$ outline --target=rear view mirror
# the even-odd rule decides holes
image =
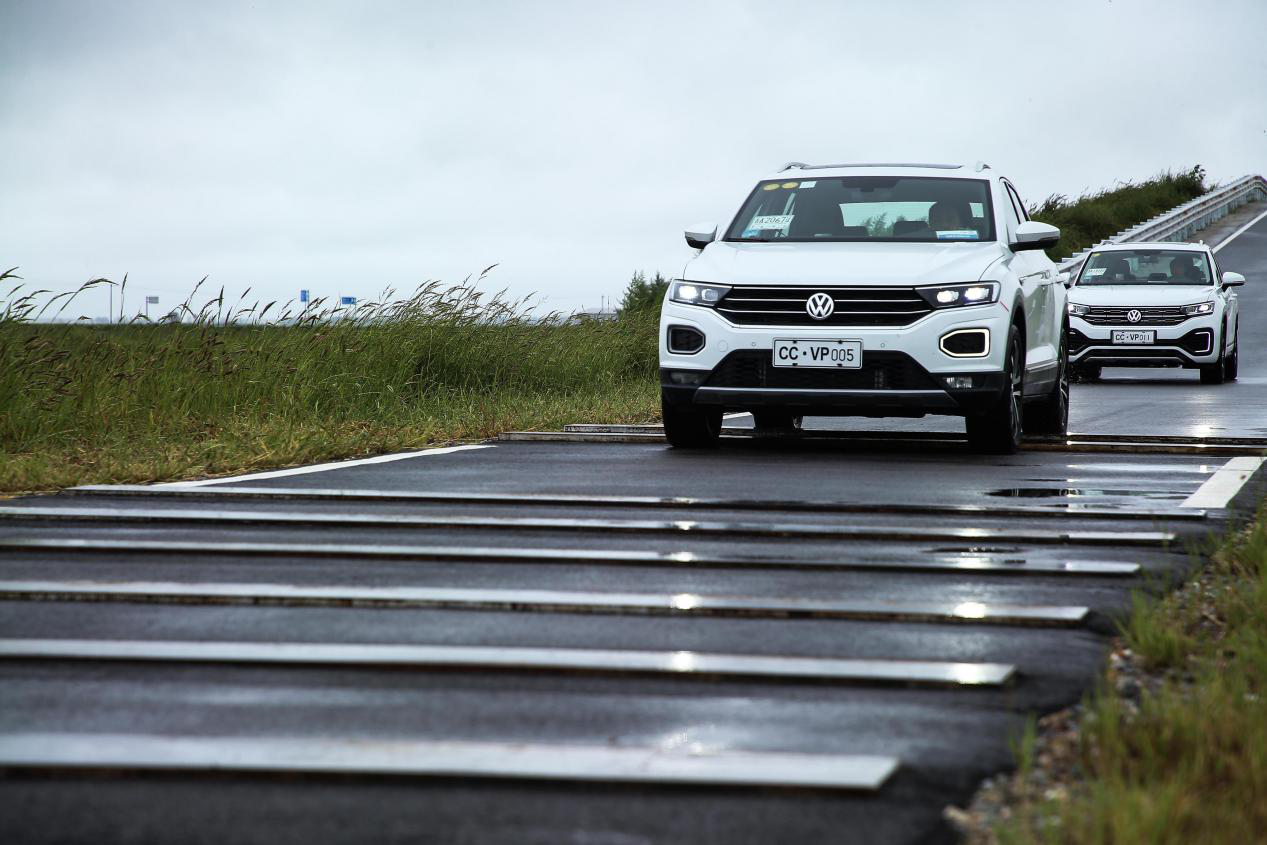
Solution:
[[[1060,240],[1060,230],[1056,227],[1032,220],[1021,223],[1016,229],[1014,241],[1011,246],[1012,251],[1044,249],[1053,246]]]
[[[1067,288],[1072,287],[1072,275],[1068,272],[1061,272],[1056,275],[1056,281]]]
[[[717,238],[717,225],[714,223],[701,223],[688,227],[685,231],[685,238],[689,246],[696,249],[702,249]]]
[[[1244,285],[1245,279],[1243,275],[1233,272],[1223,272],[1221,279],[1222,285],[1224,288]]]

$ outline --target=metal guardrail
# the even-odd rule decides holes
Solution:
[[[1104,245],[1148,241],[1182,241],[1245,204],[1267,200],[1267,179],[1260,175],[1247,175],[1235,181],[1214,189],[1203,195],[1115,235],[1060,261],[1059,266],[1060,271],[1070,271],[1082,261],[1090,251]]]

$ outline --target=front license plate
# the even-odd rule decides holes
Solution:
[[[1156,332],[1152,330],[1147,331],[1139,330],[1113,330],[1111,339],[1113,344],[1126,344],[1131,345],[1152,344],[1155,342]]]
[[[783,367],[862,368],[862,342],[858,340],[817,340],[813,341],[789,339],[776,339],[773,343],[773,365]]]

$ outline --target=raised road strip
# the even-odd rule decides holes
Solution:
[[[823,560],[745,556],[703,555],[685,551],[665,552],[630,550],[585,550],[550,548],[521,548],[372,544],[153,541],[155,540],[0,537],[0,550],[53,553],[70,552],[93,552],[187,556],[208,555],[242,558],[296,556],[378,560],[474,561],[490,563],[584,563],[596,565],[739,569],[808,570],[871,570],[897,572],[967,572],[988,574],[1099,576],[1133,576],[1141,571],[1137,563],[1077,560],[1052,562],[1003,559],[981,554],[930,555],[922,552],[908,560],[891,561],[854,558]]]
[[[0,581],[0,599],[68,601],[96,601],[115,600],[154,602],[276,604],[292,606],[358,606],[585,613],[787,618],[954,622],[1018,625],[1068,626],[1082,623],[1090,611],[1086,607],[1000,604],[974,601],[946,602],[870,602],[738,596],[713,596],[690,593],[650,594],[541,590],[398,587],[309,586],[261,583],[225,583],[46,581]]]
[[[431,516],[404,514],[342,514],[268,511],[50,507],[0,507],[0,519],[43,521],[51,520],[122,523],[160,523],[177,522],[228,525],[276,525],[423,528],[492,531],[534,531],[771,537],[795,539],[912,540],[984,540],[1041,544],[1106,544],[1118,546],[1155,546],[1168,544],[1176,539],[1175,533],[1163,531],[1052,531],[1039,529],[1011,530],[1000,528],[923,528],[900,525],[860,526],[765,522],[723,522],[696,520],[631,520],[574,518]]]
[[[0,639],[0,660],[46,660],[305,665],[414,669],[459,669],[541,672],[660,675],[712,678],[759,678],[769,680],[944,686],[997,686],[1009,682],[1016,669],[1010,664],[936,661],[823,658],[669,651],[433,645],[273,642],[37,639]]]
[[[373,740],[349,738],[226,737],[154,736],[125,734],[19,733],[0,735],[0,768],[154,770],[168,772],[232,772],[497,778],[803,788],[877,791],[899,766],[898,758],[885,756],[723,751],[459,741]]]

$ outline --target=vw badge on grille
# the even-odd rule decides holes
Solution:
[[[1131,309],[1126,314],[1127,321],[1133,324],[1135,323],[1139,323],[1142,318],[1141,310],[1135,309]]]
[[[824,320],[830,317],[834,312],[834,301],[831,295],[823,292],[818,292],[809,297],[806,304],[806,310],[809,316],[816,320]]]

